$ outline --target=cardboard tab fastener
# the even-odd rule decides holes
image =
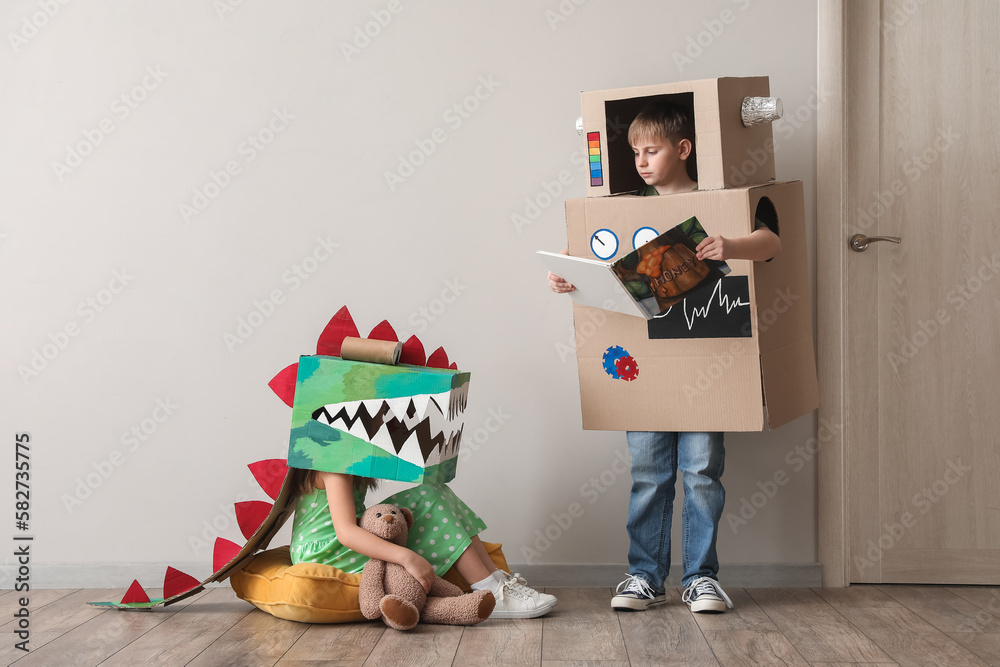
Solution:
[[[345,360],[377,363],[391,365],[397,365],[402,350],[403,344],[399,342],[378,340],[363,338],[345,337],[341,347],[341,358]]]

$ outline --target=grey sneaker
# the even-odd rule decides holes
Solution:
[[[625,580],[619,584],[616,590],[616,595],[612,598],[611,605],[614,610],[643,611],[652,606],[665,603],[665,593],[655,591],[646,580],[641,577],[629,574]]]
[[[732,608],[733,604],[717,581],[708,577],[701,577],[691,582],[682,595],[682,600],[690,607],[691,611],[696,613],[707,612],[720,613],[725,612],[726,608]]]

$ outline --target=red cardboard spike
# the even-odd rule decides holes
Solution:
[[[213,558],[213,572],[217,572],[225,566],[237,556],[241,549],[240,545],[221,537],[217,537],[214,547]]]
[[[271,498],[276,500],[287,472],[289,470],[284,459],[268,459],[249,464],[248,467],[256,480],[266,494]]]
[[[272,378],[268,385],[277,396],[289,407],[293,407],[295,389],[296,385],[298,363],[296,362],[286,367]]]
[[[147,594],[136,579],[134,580],[122,599],[121,600],[121,604],[139,603],[146,602],[151,602]]]
[[[358,330],[346,306],[343,306],[331,319],[318,339],[316,354],[320,355],[333,356],[340,356],[341,346],[345,337],[360,337]]]
[[[387,320],[384,320],[374,327],[368,336],[369,339],[396,342],[398,342],[398,336]]]
[[[413,334],[404,344],[401,352],[400,363],[409,364],[407,365],[423,366],[427,363],[424,349],[420,340]]]
[[[452,362],[449,366],[450,369],[454,370],[458,370],[457,364],[456,362]]]
[[[163,595],[165,600],[186,592],[200,585],[199,581],[193,577],[174,568],[168,566],[165,575],[163,587]]]
[[[238,524],[244,537],[249,540],[268,516],[273,506],[272,504],[262,501],[244,501],[235,504],[235,511]]]
[[[449,363],[447,355],[443,347],[439,347],[433,352],[427,360],[426,366],[429,367],[445,369],[448,368]]]

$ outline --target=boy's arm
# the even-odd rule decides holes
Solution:
[[[755,261],[767,261],[781,252],[781,239],[769,229],[761,228],[744,237],[728,238],[721,236],[710,236],[701,241],[696,248],[698,258],[725,261],[731,259],[743,259]]]
[[[556,293],[567,293],[575,290],[576,288],[563,278],[549,271],[547,277],[550,289]],[[568,255],[568,248],[564,248],[559,254]]]

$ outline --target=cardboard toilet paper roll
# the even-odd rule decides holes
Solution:
[[[402,342],[397,342],[351,337],[344,337],[341,348],[341,358],[345,360],[363,361],[391,365],[397,365],[402,349]]]

